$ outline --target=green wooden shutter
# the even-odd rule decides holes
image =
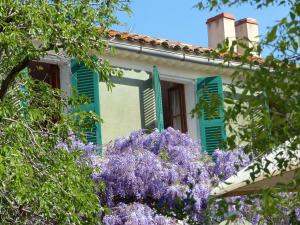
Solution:
[[[197,80],[197,96],[198,100],[201,98],[205,99],[209,104],[210,96],[218,94],[221,103],[213,114],[208,115],[207,110],[202,110],[201,116],[199,119],[199,123],[202,149],[207,152],[211,155],[215,149],[219,147],[221,143],[225,140],[226,136],[224,124],[224,104],[223,106],[224,98],[222,84],[222,79],[218,76],[213,77],[199,78]]]
[[[159,72],[157,66],[154,66],[153,68],[153,72],[152,76],[153,86],[155,97],[156,116],[156,125],[159,131],[162,131],[164,128],[163,112],[162,101],[161,86],[160,81],[160,77]]]
[[[80,106],[80,110],[89,111],[93,111],[100,116],[100,96],[99,91],[100,87],[99,79],[99,75],[85,66],[83,63],[79,63],[76,59],[72,59],[71,63],[72,79],[72,85],[77,91],[80,96],[86,96],[90,98],[90,104]],[[86,132],[88,141],[100,146],[102,145],[101,130],[101,124],[97,123],[94,128]]]

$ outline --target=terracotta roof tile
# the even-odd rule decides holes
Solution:
[[[197,46],[185,43],[172,41],[165,39],[160,38],[156,38],[148,36],[131,33],[125,32],[121,32],[114,30],[108,30],[107,33],[109,38],[114,38],[116,39],[129,41],[142,44],[149,45],[156,47],[161,47],[174,51],[183,51],[187,53],[198,54],[196,55],[203,54],[207,54],[213,52],[213,49],[206,47],[201,46]],[[258,57],[253,57],[251,61],[259,63],[262,62],[262,58]],[[235,56],[237,60],[241,57],[238,55]],[[223,57],[220,53],[219,57],[221,58]]]
[[[117,39],[130,41],[134,42],[138,42],[146,44],[150,44],[157,47],[163,47],[168,49],[177,51],[178,50],[183,50],[187,52],[196,52],[194,53],[201,52],[206,52],[211,51],[213,50],[206,47],[197,46],[193,46],[193,45],[180,42],[176,42],[165,39],[160,38],[156,38],[148,36],[131,33],[125,32],[121,32],[113,30],[109,30],[107,35],[111,38],[115,38]]]

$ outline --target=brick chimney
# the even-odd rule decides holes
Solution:
[[[223,42],[227,37],[228,39],[230,44],[233,40],[236,40],[235,22],[235,18],[232,14],[226,13],[225,12],[216,16],[209,18],[206,23],[207,24],[208,32],[208,47],[213,49],[217,48],[217,45],[223,43]]]
[[[258,24],[256,20],[252,18],[245,18],[235,22],[235,24],[236,36],[237,40],[241,41],[248,47],[253,47],[258,44],[259,40],[259,37]],[[244,49],[242,46],[238,46],[237,51],[239,54],[243,54],[244,53]],[[253,52],[254,55],[257,55],[257,53]]]

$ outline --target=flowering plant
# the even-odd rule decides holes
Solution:
[[[183,134],[177,131],[172,128],[168,128],[161,133],[155,131],[150,134],[145,134],[143,130],[134,132],[127,138],[118,139],[113,143],[109,145],[100,164],[101,171],[93,175],[94,180],[103,180],[106,185],[106,191],[102,198],[105,204],[111,207],[115,207],[120,202],[128,204],[138,202],[146,204],[154,208],[160,213],[180,219],[185,219],[190,221],[201,220],[203,211],[206,206],[206,202],[210,189],[210,180],[209,169],[212,165],[212,162],[208,160],[208,155],[200,153],[198,144],[191,139],[187,134]]]
[[[243,149],[228,151],[215,150],[212,158],[200,150],[198,143],[192,140],[187,134],[182,134],[171,127],[161,132],[155,131],[149,134],[142,130],[134,132],[128,137],[118,139],[109,144],[103,156],[95,156],[93,145],[80,142],[75,136],[70,136],[70,144],[60,144],[70,151],[78,149],[83,149],[82,155],[94,169],[92,177],[102,188],[98,193],[102,205],[106,205],[109,209],[107,214],[103,218],[103,223],[107,225],[136,224],[146,225],[151,224],[164,225],[183,224],[207,224],[220,222],[228,217],[236,217],[250,221],[254,224],[276,221],[276,224],[288,224],[288,215],[293,209],[288,210],[281,204],[283,216],[274,220],[260,215],[261,201],[258,196],[252,197],[247,196],[226,198],[225,203],[226,210],[223,210],[223,214],[219,214],[219,210],[224,208],[224,201],[216,199],[210,204],[209,194],[214,184],[224,181],[244,167],[250,164],[253,159],[253,155],[244,153]],[[105,186],[105,191],[103,191],[103,182]],[[293,197],[289,193],[287,197]],[[296,208],[295,213],[299,212]]]

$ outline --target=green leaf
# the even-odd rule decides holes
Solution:
[[[267,33],[267,40],[266,38],[267,43],[269,43],[275,40],[276,38],[277,30],[278,26],[275,25],[271,30],[271,31]]]

